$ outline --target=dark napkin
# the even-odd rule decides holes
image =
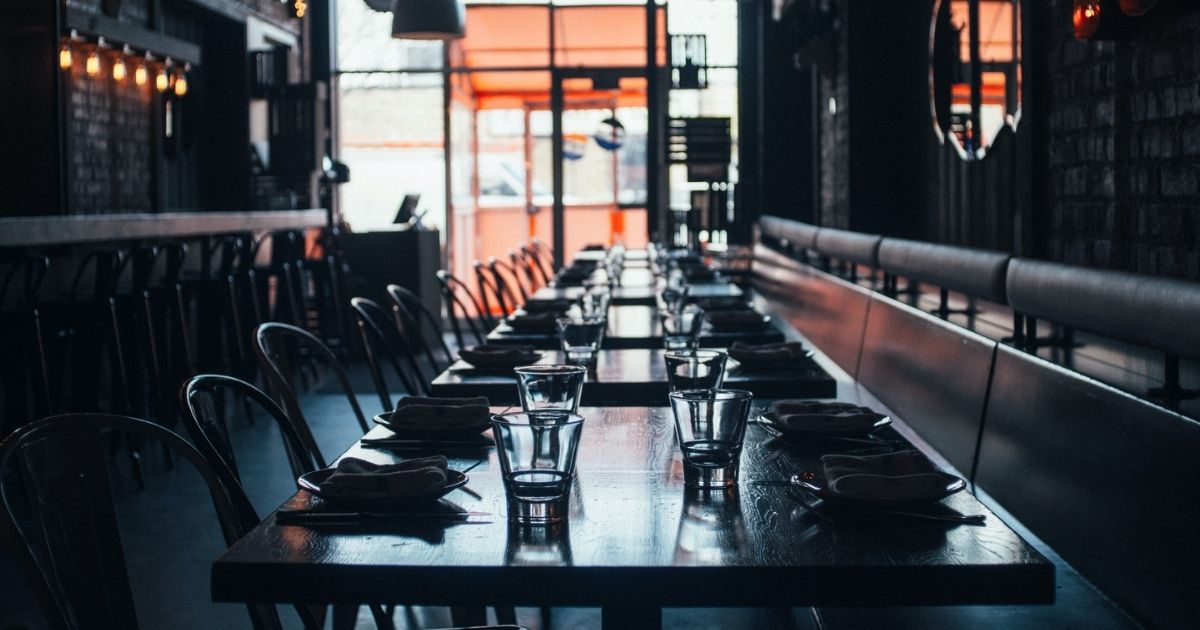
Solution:
[[[801,342],[785,342],[762,344],[752,344],[736,341],[728,349],[728,355],[746,366],[772,366],[791,363],[806,357],[808,353]]]
[[[828,492],[843,498],[898,501],[935,499],[944,495],[947,484],[947,476],[939,471],[924,455],[914,450],[872,456],[826,455],[821,458]]]
[[[409,428],[418,429],[480,426],[487,423],[490,418],[489,403],[487,397],[461,398],[439,398],[408,396],[399,401],[389,420],[389,425],[399,429]]]
[[[510,368],[535,362],[541,357],[532,346],[520,345],[483,344],[460,350],[460,358],[465,362],[477,368]]]
[[[705,311],[724,311],[729,310],[738,311],[747,310],[751,308],[745,299],[741,297],[725,296],[718,297],[703,297],[695,298],[691,301]]]
[[[519,331],[534,331],[545,332],[554,331],[559,314],[553,311],[541,311],[543,312],[529,313],[509,316],[507,322],[512,329]]]
[[[688,282],[698,283],[714,281],[717,277],[717,273],[713,270],[709,268],[700,266],[682,268]]]
[[[574,301],[563,298],[555,298],[551,299],[529,299],[521,308],[528,313],[550,312],[563,312],[568,310],[573,306]]]
[[[778,425],[793,432],[828,433],[867,433],[885,416],[867,408],[845,403],[826,403],[815,401],[781,400],[773,404],[774,422]]]
[[[756,328],[763,324],[763,315],[754,309],[739,311],[722,311],[710,312],[705,315],[713,326],[721,328]]]
[[[383,465],[356,458],[346,458],[339,462],[334,472],[320,484],[321,491],[332,496],[363,498],[373,497],[386,498],[424,495],[445,487],[447,480],[447,460],[442,455],[411,460],[396,464]]]

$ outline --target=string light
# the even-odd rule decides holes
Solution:
[[[146,61],[141,61],[136,68],[134,74],[135,85],[142,86],[146,85],[148,78],[148,72],[146,66]],[[149,55],[147,55],[148,59]]]
[[[169,68],[172,64],[172,61],[169,56],[165,61],[162,67],[156,77],[155,86],[158,92],[165,93],[171,86]]]
[[[113,64],[112,77],[116,82],[124,82],[127,77],[127,58],[132,52],[129,46],[125,45],[120,55]]]
[[[308,6],[306,0],[294,0],[293,6],[295,18],[303,18],[307,12]]]
[[[177,74],[174,84],[174,92],[177,97],[182,97],[186,95],[188,91],[188,86],[186,74],[190,69],[190,63],[185,63],[184,68]]]
[[[66,71],[72,69],[73,61],[70,45],[68,42],[64,42],[61,47],[59,53],[59,63],[60,69]]]

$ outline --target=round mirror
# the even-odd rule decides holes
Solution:
[[[941,141],[950,143],[964,160],[981,160],[1004,128],[1015,129],[1020,117],[1021,71],[1020,13],[1018,0],[935,0],[930,39],[930,76],[931,106],[935,131]]]

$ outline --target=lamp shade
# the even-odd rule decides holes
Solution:
[[[440,40],[459,39],[465,35],[465,11],[461,0],[395,0],[392,6],[393,16],[392,37],[399,39]]]

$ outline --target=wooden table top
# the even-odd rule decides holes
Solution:
[[[654,406],[667,404],[668,385],[662,349],[600,350],[593,372],[589,373],[582,395],[582,405]],[[735,389],[745,389],[762,398],[802,397],[817,398],[836,396],[837,382],[812,359],[799,360],[793,368],[752,369],[729,359],[724,387]],[[515,376],[494,371],[480,371],[459,360],[434,380],[431,389],[432,395],[446,397],[487,396],[493,404],[507,405],[518,403],[518,396]],[[562,351],[545,351],[537,364],[557,364],[567,362]]]
[[[600,606],[610,610],[645,610],[651,627],[659,606],[840,606],[1047,603],[1054,598],[1054,566],[966,491],[950,497],[946,505],[965,514],[987,514],[984,525],[910,529],[848,528],[824,523],[801,508],[782,486],[763,484],[816,468],[821,451],[784,444],[757,425],[749,426],[741,461],[741,480],[736,492],[702,494],[686,490],[671,417],[667,408],[581,408],[585,422],[567,526],[540,530],[510,527],[494,448],[448,452],[452,468],[462,469],[482,459],[465,490],[456,490],[442,500],[441,509],[479,512],[468,524],[450,524],[444,519],[416,516],[411,523],[346,528],[279,526],[272,515],[215,561],[212,572],[213,597],[219,602],[391,602],[437,605],[523,605]],[[396,453],[356,446],[346,454],[386,464],[425,453]],[[302,491],[290,501],[299,504],[309,499]],[[387,431],[376,426],[370,435],[383,436]],[[889,428],[882,437],[899,439]]]
[[[661,321],[656,307],[640,305],[619,305],[609,307],[609,326],[603,342],[604,349],[654,349],[663,347],[663,333]],[[707,347],[726,348],[736,341],[756,344],[784,341],[784,335],[773,321],[763,326],[743,329],[715,329],[706,322],[701,332],[700,345]],[[559,347],[557,332],[519,331],[502,322],[487,335],[488,343],[532,345],[539,349],[555,349]]]

